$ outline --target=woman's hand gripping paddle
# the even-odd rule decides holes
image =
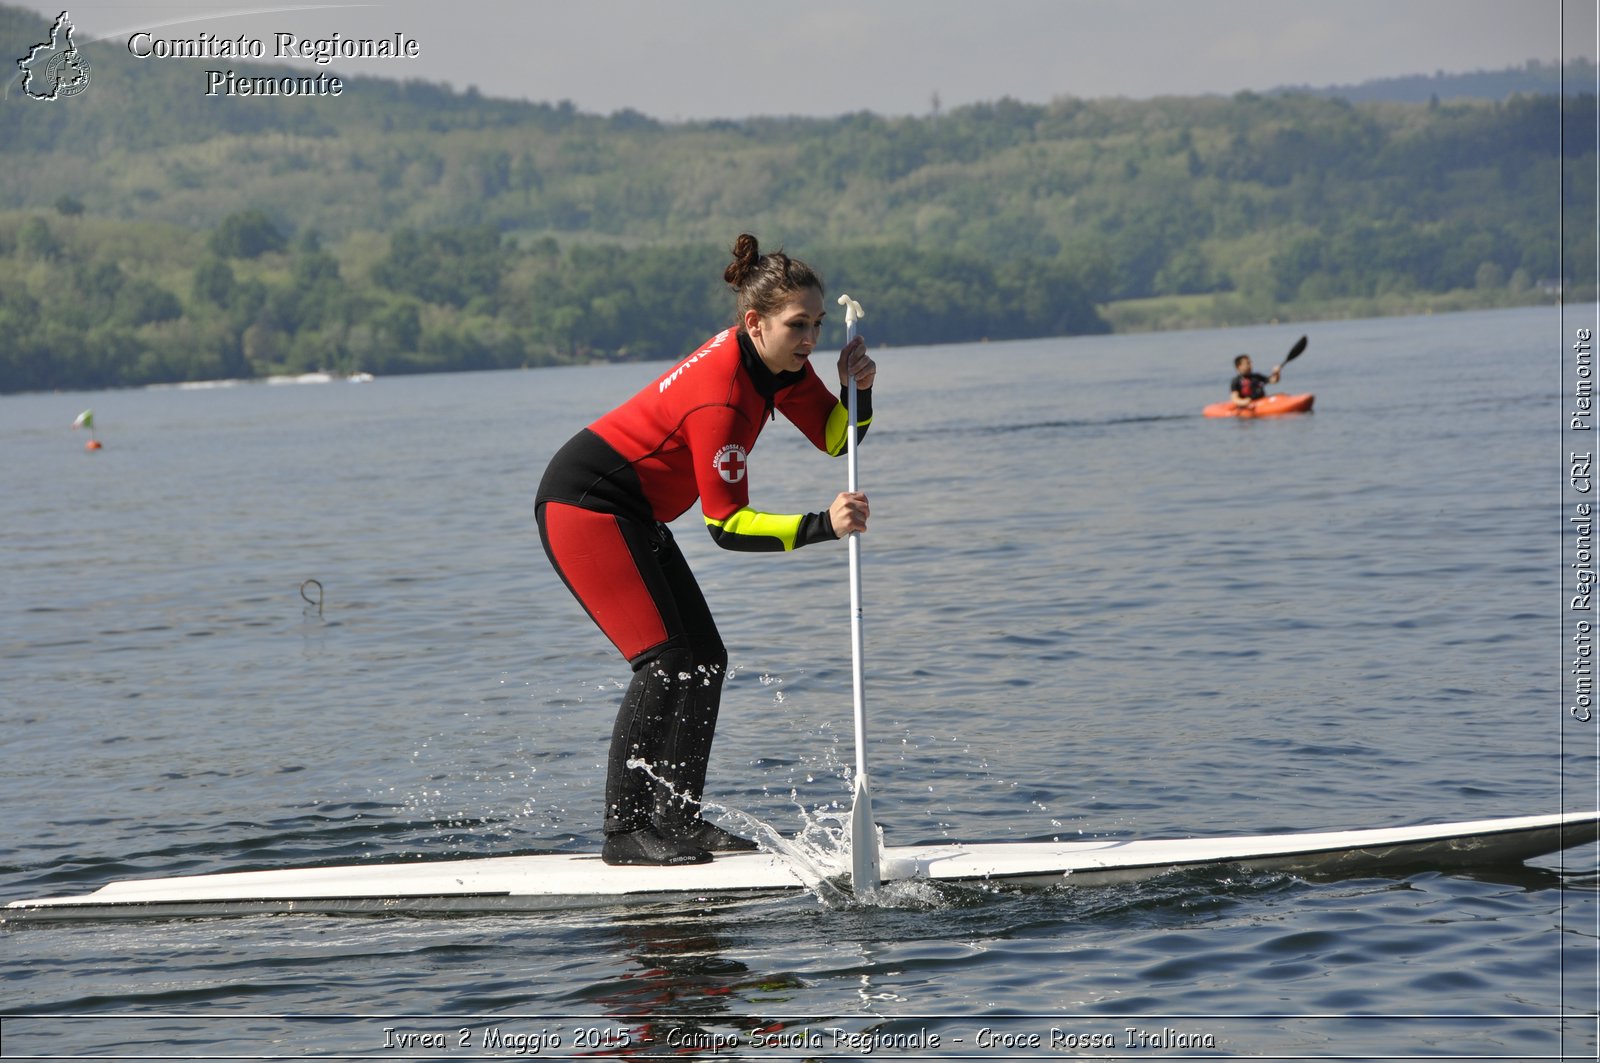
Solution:
[[[865,708],[863,668],[863,647],[859,533],[853,531],[848,538],[850,581],[856,776],[850,835],[853,891],[859,898],[877,889],[881,881],[876,826],[873,817],[866,758]],[[848,492],[857,492],[857,382],[853,374],[849,377],[847,407],[849,424],[847,442]],[[854,339],[856,321],[865,315],[861,305],[846,294],[841,294],[837,302],[845,308],[846,346]]]

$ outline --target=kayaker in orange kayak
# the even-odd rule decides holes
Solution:
[[[1266,386],[1278,383],[1282,367],[1281,365],[1274,367],[1269,377],[1253,372],[1251,357],[1246,354],[1240,354],[1233,360],[1236,373],[1230,385],[1230,395],[1232,403],[1237,406],[1248,406],[1267,395]]]

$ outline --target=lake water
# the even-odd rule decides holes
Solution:
[[[1192,332],[878,351],[877,420],[860,459],[875,518],[862,547],[874,810],[890,842],[1185,836],[1382,826],[1595,807],[1596,728],[1567,714],[1566,331],[1595,313],[1568,308]],[[0,397],[3,776],[0,900],[87,891],[118,878],[428,855],[595,850],[609,727],[628,671],[558,583],[539,549],[530,499],[547,457],[570,433],[663,369],[626,365],[297,385]],[[869,906],[804,892],[747,902],[513,917],[405,918],[288,917],[0,929],[4,1054],[20,1058],[462,1058],[604,1054],[915,1058],[1595,1058],[1597,863],[1591,846],[1519,868],[1315,882],[1278,874],[1183,874],[1131,886],[896,892]],[[691,511],[676,527],[722,626],[732,662],[707,796],[788,832],[848,809],[853,758],[847,558],[841,545],[776,556],[718,552]],[[819,509],[843,485],[844,473],[779,420],[752,455],[753,500],[769,511]],[[1302,332],[1312,341],[1276,390],[1316,392],[1315,414],[1254,422],[1205,420],[1242,350],[1268,369]],[[92,406],[104,450],[88,453],[70,421]]]

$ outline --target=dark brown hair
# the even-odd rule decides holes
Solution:
[[[733,260],[724,271],[724,279],[737,293],[736,314],[741,326],[746,310],[754,309],[763,317],[776,313],[785,305],[791,295],[806,288],[815,288],[820,293],[825,292],[821,276],[805,263],[790,257],[781,250],[766,254],[761,254],[757,238],[749,233],[741,233],[732,248]]]

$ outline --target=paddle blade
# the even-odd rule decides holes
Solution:
[[[870,791],[866,775],[858,774],[851,823],[852,888],[857,898],[879,889],[881,878],[877,834],[872,812]]]
[[[1292,347],[1283,361],[1282,365],[1286,365],[1303,353],[1308,344],[1308,340],[1306,336],[1302,336]]]

